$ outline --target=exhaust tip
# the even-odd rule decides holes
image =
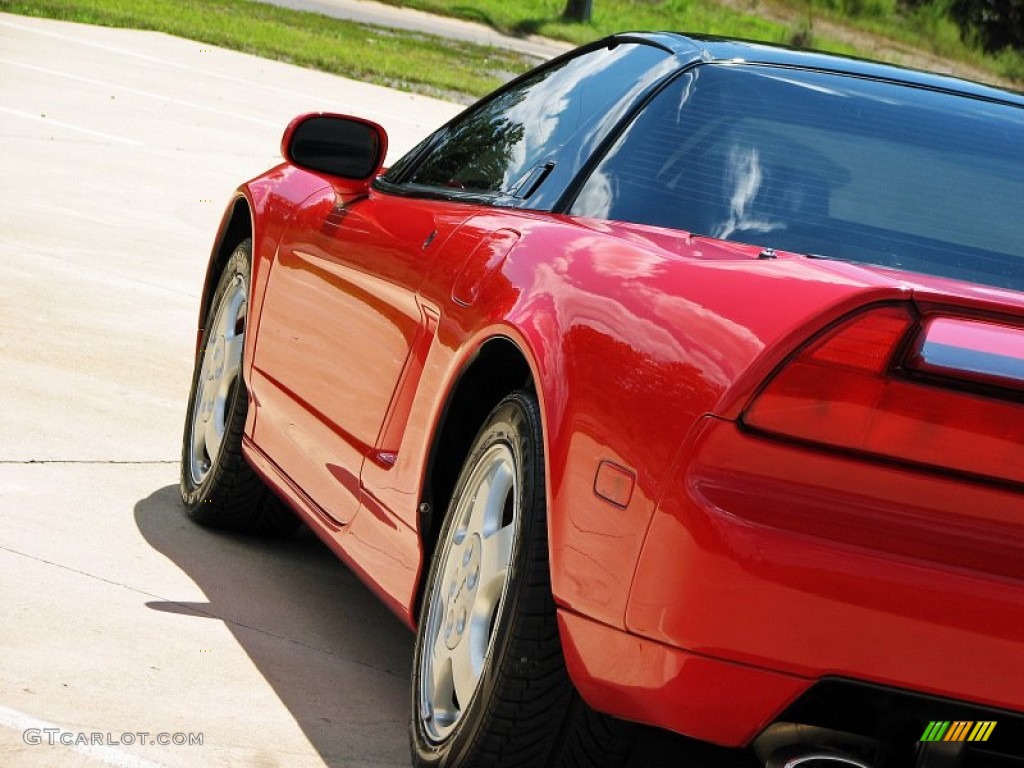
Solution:
[[[821,748],[795,747],[787,747],[771,755],[765,763],[765,768],[874,768],[871,764],[850,755],[830,749]]]

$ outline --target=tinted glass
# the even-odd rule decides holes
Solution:
[[[309,118],[296,127],[289,146],[290,159],[300,166],[346,178],[362,180],[367,178],[378,168],[380,146],[377,132],[372,127],[361,122],[335,117],[322,116]]]
[[[838,75],[743,65],[706,65],[679,79],[657,97],[621,138],[580,191],[571,213],[677,228],[704,235],[804,253],[884,265],[1024,289],[1024,229],[1016,223],[1024,193],[1024,109],[944,93]]]
[[[557,152],[568,145],[580,145],[600,132],[596,127],[606,125],[608,113],[660,62],[668,60],[665,52],[647,45],[621,44],[611,48],[596,49],[534,73],[523,82],[462,115],[445,128],[426,159],[404,181],[420,185],[499,195],[515,194],[528,178],[530,187],[538,181],[537,169],[552,160]],[[580,151],[563,153],[557,159],[577,170],[582,160]],[[405,172],[403,162],[397,168]]]

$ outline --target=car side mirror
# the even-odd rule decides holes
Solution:
[[[282,139],[282,154],[287,161],[299,167],[355,183],[351,191],[367,190],[372,179],[380,172],[387,150],[387,135],[384,129],[375,123],[359,118],[335,114],[313,113],[299,116],[289,124]]]

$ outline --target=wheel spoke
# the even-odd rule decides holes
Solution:
[[[205,426],[195,422],[199,420],[198,414],[201,404],[197,401],[196,408],[197,415],[193,424],[191,434],[191,467],[194,480],[198,479],[205,473],[208,468],[208,460],[206,452],[206,445]]]
[[[246,295],[245,294],[245,284],[241,277],[237,276],[223,297],[214,325],[216,335],[227,337],[236,335],[239,330],[239,320],[244,325]]]
[[[487,500],[486,521],[485,525],[481,532],[487,537],[502,527],[507,504],[509,500],[509,496],[513,491],[514,480],[510,463],[504,461],[495,467],[494,473]]]
[[[205,444],[205,448],[211,464],[215,459],[218,453],[223,436],[223,414],[220,408],[215,408],[214,414],[207,420],[203,426],[203,436]]]
[[[490,466],[475,495],[470,518],[467,525],[469,532],[487,536],[502,526],[505,504],[513,485],[512,473],[506,459],[502,455],[501,460],[497,460]]]
[[[483,539],[483,549],[481,559],[480,582],[478,600],[485,600],[491,608],[500,598],[508,573],[515,533],[515,526],[510,524],[501,528],[493,534]]]
[[[480,533],[486,524],[488,501],[492,477],[488,475],[482,479],[480,485],[476,490],[469,503],[468,517],[465,523],[465,529],[467,534]]]
[[[222,435],[225,431],[231,405],[231,394],[236,385],[241,363],[242,336],[224,340],[223,355],[220,371],[220,381],[211,382],[211,387],[216,387],[214,394],[214,407],[213,418],[217,423],[218,432]]]
[[[430,683],[430,688],[427,696],[433,720],[438,727],[444,727],[454,722],[459,715],[459,711],[455,704],[454,697],[453,661],[451,653],[444,643],[443,632],[438,632],[438,640],[431,654]]]
[[[462,639],[460,643],[452,652],[451,657],[453,682],[460,709],[464,710],[474,693],[482,670],[483,658],[483,653],[486,648],[486,639],[481,649],[474,632],[470,629]]]
[[[244,343],[244,334],[225,336],[223,379],[232,382],[238,376],[241,366],[241,362]]]

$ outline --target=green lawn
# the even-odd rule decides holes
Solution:
[[[834,40],[815,29],[815,22],[831,22],[890,39],[944,58],[960,61],[1016,82],[1024,82],[1024,55],[1008,51],[998,56],[987,56],[961,41],[956,25],[947,17],[948,0],[817,0],[593,0],[593,19],[587,24],[566,23],[561,17],[566,0],[381,0],[388,3],[478,21],[511,34],[539,34],[578,43],[586,42],[614,32],[639,29],[699,32],[785,43],[798,43],[810,39],[814,47],[835,52],[858,54],[871,58],[874,54]],[[770,16],[788,18],[785,22],[769,21]]]
[[[388,3],[477,21],[513,35],[538,34],[577,43],[585,43],[611,33],[632,30],[667,30],[699,32],[749,38],[783,43],[791,32],[786,26],[762,19],[755,12],[745,13],[710,0],[593,0],[593,18],[589,24],[567,23],[560,18],[565,5],[564,0],[471,0],[381,0]]]
[[[150,29],[389,86],[468,102],[536,63],[515,53],[423,35],[368,26],[245,0],[0,0],[1,11],[115,26]],[[594,0],[594,18],[587,24],[566,23],[561,17],[563,0],[383,0],[389,3],[477,21],[513,35],[540,34],[581,44],[614,32],[640,29],[692,31],[784,43],[808,43],[825,50],[873,57],[873,53],[831,38],[820,30],[826,23],[843,25],[971,65],[983,71],[1017,82],[1024,82],[1024,56],[1015,52],[989,57],[964,44],[943,10],[948,0],[916,0],[912,11],[905,0]]]
[[[190,39],[410,91],[469,101],[492,90],[511,75],[523,72],[535,63],[530,58],[501,50],[422,35],[362,25],[245,0],[0,0],[0,11],[119,27],[155,30]]]

